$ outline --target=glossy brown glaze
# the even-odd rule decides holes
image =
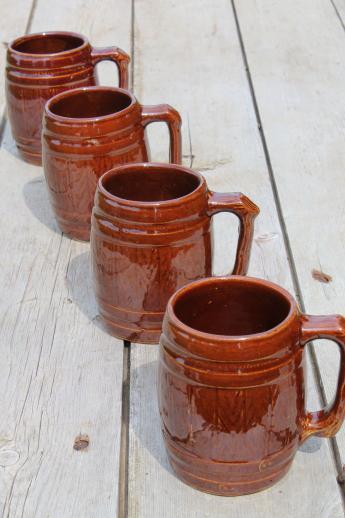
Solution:
[[[9,44],[7,54],[6,85],[7,109],[13,135],[22,158],[31,163],[41,165],[41,128],[43,111],[46,101],[56,94],[72,88],[97,85],[97,78],[94,65],[103,60],[114,61],[118,67],[120,87],[128,88],[128,72],[129,56],[122,50],[116,47],[98,48],[93,48],[85,37],[79,34],[68,32],[46,32],[20,37]]]
[[[301,314],[292,296],[279,286],[263,280],[239,276],[223,278],[210,278],[190,284],[173,295],[168,303],[160,345],[158,393],[163,434],[171,465],[180,479],[200,490],[226,496],[249,494],[266,488],[278,481],[288,470],[300,443],[312,435],[331,438],[339,429],[345,416],[345,319],[339,315],[318,317]],[[342,359],[336,399],[332,405],[317,412],[308,412],[305,408],[305,369],[303,349],[306,343],[316,338],[327,338],[339,344]]]
[[[73,238],[85,240],[89,240],[91,215],[97,182],[101,175],[116,165],[134,162],[146,162],[150,160],[149,146],[146,137],[145,127],[151,122],[162,121],[167,122],[170,132],[170,158],[172,162],[181,163],[181,119],[177,111],[168,105],[142,106],[129,91],[110,87],[89,87],[65,92],[51,99],[45,107],[42,140],[44,169],[51,201],[59,226],[63,232]]]
[[[91,245],[95,289],[102,317],[111,333],[126,340],[148,343],[158,343],[166,304],[169,298],[177,289],[191,281],[210,275],[212,270],[212,247],[211,216],[220,211],[231,212],[239,216],[241,228],[234,273],[246,274],[249,260],[254,219],[259,209],[242,193],[217,194],[209,191],[204,178],[199,174],[181,166],[158,164],[134,164],[114,169],[103,175],[98,184],[92,218]]]

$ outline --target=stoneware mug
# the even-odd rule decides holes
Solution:
[[[312,316],[301,314],[292,296],[282,288],[270,282],[249,277],[236,276],[204,279],[185,286],[172,296],[167,305],[160,345],[158,388],[159,405],[163,434],[170,462],[178,477],[188,484],[202,491],[227,496],[249,494],[266,488],[278,481],[288,470],[300,443],[311,436],[332,437],[339,429],[345,416],[345,319],[341,316]],[[336,396],[332,405],[316,412],[308,412],[305,407],[305,367],[304,348],[307,343],[317,338],[326,338],[338,343],[341,354],[341,365]]]
[[[243,274],[247,272],[253,233],[254,218],[259,212],[257,206],[241,193],[218,194],[208,190],[205,179],[198,173],[181,166],[151,163],[147,164],[132,164],[114,169],[104,174],[98,182],[92,219],[91,249],[95,290],[100,310],[100,314],[110,333],[125,340],[147,343],[158,343],[165,309],[169,297],[180,287],[191,281],[211,275],[212,267],[212,244],[211,221],[214,214],[221,212],[230,212],[236,214],[241,222],[234,272]]]
[[[124,88],[128,88],[128,70],[129,56],[122,50],[116,47],[96,48],[92,47],[86,38],[82,35],[70,32],[45,32],[27,35],[14,40],[9,44],[7,52],[6,85],[7,109],[13,136],[20,154],[24,160],[37,165],[41,165],[41,124],[44,105],[49,98],[62,91],[72,88],[98,84],[94,65],[103,60],[115,61],[119,71],[119,85]]]
[[[129,91],[110,87],[88,87],[64,92],[50,99],[46,105],[44,113],[42,141],[44,170],[51,201],[59,226],[64,233],[73,238],[84,240],[89,240],[91,215],[97,182],[101,175],[116,165],[134,162],[146,162],[150,160],[149,148],[144,128],[150,123],[162,121],[168,124],[170,132],[170,161],[177,163],[181,163],[181,118],[177,111],[168,105],[142,106]]]

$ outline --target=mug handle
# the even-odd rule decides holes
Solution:
[[[144,127],[153,122],[165,122],[168,126],[170,137],[170,163],[181,164],[182,158],[181,122],[182,123],[180,114],[168,104],[160,104],[162,105],[150,106],[142,106],[142,123]]]
[[[302,420],[302,429],[301,440],[302,442],[312,435],[328,438],[334,436],[340,428],[345,417],[345,318],[339,315],[322,316],[302,315],[301,332],[301,346],[303,347],[309,342],[316,339],[328,339],[335,342],[339,347],[341,355],[340,360],[340,367],[338,379],[336,395],[333,401],[324,408],[318,411],[306,413]]]
[[[91,53],[91,58],[93,67],[94,66],[101,61],[107,60],[108,61],[113,61],[117,66],[119,73],[119,87],[127,89],[128,87],[128,67],[130,60],[130,56],[126,52],[121,49],[117,47],[105,47],[103,48],[92,48]]]
[[[254,220],[260,211],[259,209],[248,197],[241,193],[216,193],[209,190],[208,211],[208,215],[211,217],[216,214],[222,212],[227,212],[235,214],[240,220],[239,238],[237,247],[235,264],[232,274],[239,275],[245,275],[248,269],[254,230]]]

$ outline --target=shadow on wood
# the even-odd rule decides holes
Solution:
[[[93,290],[91,273],[90,252],[85,252],[72,258],[69,264],[65,280],[71,300],[75,303],[85,316],[95,325],[102,330],[105,330],[100,319],[97,305]]]
[[[45,180],[43,176],[42,176],[25,184],[23,188],[23,195],[25,203],[31,212],[40,222],[51,230],[59,234],[62,234],[58,227],[49,201],[48,193],[46,189]]]

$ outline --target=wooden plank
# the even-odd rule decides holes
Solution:
[[[0,75],[0,117],[2,116],[5,106],[5,73],[7,44],[13,39],[24,34],[27,29],[33,0],[18,0],[15,5],[15,9],[12,0],[2,0],[1,5],[0,32],[0,67],[2,72]]]
[[[204,173],[212,189],[220,191],[243,190],[263,209],[257,221],[250,273],[280,283],[292,292],[293,288],[285,249],[251,101],[231,7],[228,1],[190,0],[181,4],[172,1],[164,2],[164,8],[158,0],[151,2],[137,2],[135,6],[135,90],[144,103],[168,102],[179,109],[184,118],[184,143],[185,163]],[[200,493],[179,482],[172,473],[167,461],[161,437],[155,390],[157,347],[132,344],[131,361],[129,472],[129,517],[212,517],[230,515],[236,517],[260,517],[275,516],[312,518],[316,508],[310,509],[310,501],[314,501],[321,515],[336,517],[344,515],[328,442],[314,439],[305,445],[297,455],[292,469],[285,479],[268,491],[247,497],[226,499]],[[215,273],[220,274],[230,272],[233,256],[228,249],[230,240],[236,239],[237,228],[235,217],[218,217],[216,228],[216,256]],[[154,158],[166,158],[166,134],[158,128],[153,131],[156,139],[152,147]],[[315,386],[311,378],[308,395],[311,408],[319,407]],[[303,487],[303,498],[296,498],[297,487],[299,496]],[[176,26],[180,34],[176,38]]]
[[[62,236],[58,230],[48,202],[42,171],[19,160],[7,126],[0,157],[3,174],[0,209],[3,225],[0,280],[3,289],[0,309],[1,315],[2,354],[0,361],[0,407],[7,410],[0,426],[0,507],[3,518],[32,517],[117,517],[122,392],[123,342],[107,335],[101,328],[92,289],[89,267],[89,244],[72,241]],[[107,0],[98,11],[91,0],[72,2],[63,1],[53,4],[38,0],[30,31],[61,29],[81,31],[96,45],[116,44],[128,49],[130,45],[130,5],[125,0],[119,1],[115,15],[113,3]],[[88,436],[89,443],[85,449],[75,450],[74,445],[79,436]],[[109,66],[103,75],[113,85],[116,77],[115,67]]]
[[[345,218],[343,196],[345,185],[344,169],[345,159],[344,137],[345,129],[345,102],[342,86],[345,80],[345,44],[344,31],[330,2],[319,0],[291,0],[288,4],[267,0],[259,4],[253,0],[246,0],[236,3],[246,50],[279,192],[304,300],[307,311],[314,314],[345,313],[344,295],[345,289]],[[337,347],[329,342],[320,342],[316,347],[318,360],[328,400],[333,398],[339,362]],[[345,460],[345,427],[336,435],[343,463]],[[313,277],[313,270],[321,271],[333,277],[331,282],[323,283]]]
[[[1,164],[4,173],[1,197],[1,216],[3,223],[3,238],[1,250],[1,284],[2,288],[1,315],[2,356],[0,362],[0,405],[6,412],[0,426],[0,464],[2,471],[0,486],[0,505],[4,517],[34,517],[116,516],[118,479],[118,464],[120,441],[122,365],[123,344],[103,333],[97,321],[97,312],[90,280],[88,244],[75,242],[61,236],[49,207],[41,170],[24,164],[3,149],[0,154]],[[81,434],[89,435],[90,445],[85,451],[74,451],[74,439]]]

